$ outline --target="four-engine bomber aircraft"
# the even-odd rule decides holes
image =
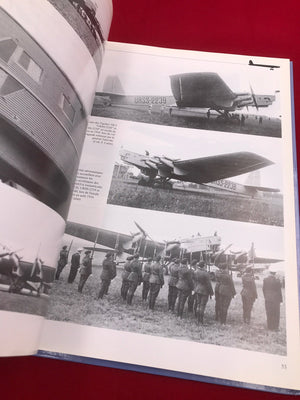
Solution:
[[[278,192],[279,189],[250,185],[242,185],[228,180],[222,185],[219,183],[226,178],[236,176],[257,170],[273,164],[273,162],[257,154],[249,152],[239,152],[231,153],[186,160],[173,159],[163,156],[151,156],[147,153],[143,155],[122,149],[120,152],[120,157],[123,162],[136,167],[141,171],[142,177],[139,181],[139,185],[149,186],[153,187],[157,183],[165,187],[171,188],[170,179],[201,184],[207,184],[211,183],[212,186],[231,191],[252,197],[261,191],[272,192]]]
[[[173,96],[143,95],[138,96],[125,94],[118,76],[108,76],[105,81],[103,87],[103,92],[96,93],[95,105],[107,105],[112,104],[140,109],[141,106],[151,106],[170,107],[171,111],[175,108],[182,110],[186,110],[197,111],[197,109],[207,109],[216,111],[220,114],[227,118],[230,117],[230,113],[245,107],[254,107],[257,109],[270,106],[275,100],[275,95],[265,94],[255,94],[251,86],[249,92],[235,93],[229,87],[217,73],[213,72],[193,72],[189,73],[183,73],[170,76],[170,83]]]
[[[65,233],[78,238],[94,243],[94,245],[84,246],[85,249],[93,250],[91,252],[113,252],[118,256],[119,260],[124,260],[124,255],[139,253],[141,258],[154,257],[160,255],[167,259],[173,258],[186,257],[190,261],[193,259],[205,261],[209,265],[218,265],[224,263],[228,264],[230,269],[242,272],[247,265],[251,265],[256,273],[259,267],[255,264],[275,263],[283,260],[273,258],[257,257],[255,253],[253,243],[250,252],[239,251],[237,254],[228,254],[227,250],[232,246],[231,244],[224,249],[221,249],[221,238],[216,231],[213,235],[207,236],[201,236],[199,233],[193,236],[176,240],[170,240],[162,242],[153,240],[143,228],[135,222],[139,232],[129,234],[120,233],[100,228],[79,224],[68,220]],[[260,267],[260,270],[265,269],[265,267]]]
[[[111,251],[122,258],[123,253],[130,254],[139,253],[142,258],[154,257],[159,255],[166,257],[179,257],[183,255],[188,256],[192,254],[199,258],[208,253],[212,254],[220,249],[221,239],[219,235],[203,236],[197,235],[193,237],[177,240],[173,240],[161,242],[153,240],[143,228],[136,222],[135,223],[138,229],[138,232],[130,234],[119,233],[105,229],[88,226],[68,221],[66,227],[65,233],[78,238],[86,240],[90,242],[94,242],[94,246],[84,246],[85,249],[89,249],[95,252],[106,252]],[[97,244],[103,246],[98,248]]]
[[[174,256],[179,255],[179,250],[180,244],[176,242],[165,243],[152,240],[146,232],[135,222],[139,232],[133,233],[130,235],[84,225],[68,221],[66,227],[65,233],[94,243],[94,247],[89,247],[85,246],[85,248],[98,252],[104,252],[111,251],[120,256],[124,253],[133,254],[139,252],[142,257],[152,257],[164,254],[171,251]],[[95,247],[98,244],[105,247]]]
[[[208,108],[227,115],[230,112],[245,107],[252,106],[257,108],[262,107],[266,107],[272,104],[275,99],[275,95],[255,95],[250,85],[251,92],[234,93],[217,73],[209,72],[187,73],[174,75],[170,76],[172,92],[175,98],[177,106],[180,108],[194,107],[199,108]]]

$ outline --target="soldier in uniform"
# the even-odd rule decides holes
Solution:
[[[178,290],[178,297],[177,314],[181,319],[182,317],[185,303],[192,290],[193,286],[192,275],[191,271],[188,267],[187,263],[187,259],[183,259],[181,263],[180,268],[178,274],[178,278],[179,278],[177,283],[176,286]]]
[[[151,266],[151,272],[149,281],[150,285],[149,303],[149,307],[152,311],[153,310],[155,305],[156,299],[158,295],[160,290],[164,284],[163,265],[162,267],[161,261],[161,257],[157,256]]]
[[[150,283],[149,282],[151,270],[152,258],[148,258],[146,263],[144,264],[143,271],[143,277],[142,275],[143,284],[142,295],[142,299],[146,301],[147,299],[150,287]]]
[[[85,255],[82,261],[82,265],[80,269],[80,280],[78,286],[78,292],[80,292],[81,293],[86,282],[88,278],[92,273],[92,261],[91,252],[92,251],[88,250],[86,252],[85,250]]]
[[[242,277],[242,281],[243,287],[241,293],[242,300],[243,306],[243,317],[244,323],[249,324],[250,322],[252,308],[254,303],[257,298],[257,293],[255,281],[253,274],[252,268],[251,267],[247,267]]]
[[[60,252],[60,254],[57,267],[55,278],[56,279],[58,280],[62,271],[68,262],[68,252],[66,244],[65,246],[63,246]]]
[[[205,309],[209,297],[213,296],[213,291],[210,279],[209,273],[205,269],[205,262],[201,261],[197,265],[198,267],[193,276],[194,284],[194,289],[196,300],[196,310],[197,322],[203,325],[203,321]]]
[[[100,291],[99,289],[98,299],[100,298],[102,299],[104,295],[108,293],[108,290],[112,279],[114,279],[116,275],[116,264],[113,258],[113,256],[114,256],[112,252],[108,252],[105,256],[105,258],[102,264],[102,271],[100,276],[101,280]]]
[[[265,300],[265,305],[267,320],[267,326],[268,330],[276,331],[279,329],[280,315],[280,304],[283,300],[280,280],[275,276],[276,272],[271,267],[269,271],[270,275],[264,279],[263,284],[263,292]]]
[[[129,284],[128,277],[131,271],[131,261],[133,260],[133,256],[128,256],[124,265],[124,266],[122,274],[122,281],[121,292],[121,296],[125,302],[126,299],[129,287]]]
[[[178,290],[176,286],[179,278],[180,260],[178,259],[174,259],[172,263],[169,266],[169,272],[170,276],[168,284],[169,285],[168,298],[168,310],[170,311],[174,311],[175,307],[175,305],[178,293]]]
[[[139,254],[137,253],[133,256],[133,260],[131,263],[130,268],[131,266],[131,271],[128,277],[129,285],[129,287],[126,299],[127,300],[127,304],[131,305],[133,297],[138,285],[140,285],[142,281],[142,265],[140,261],[139,260]]]
[[[81,253],[83,249],[81,248],[80,248],[72,255],[71,260],[71,265],[69,274],[68,279],[68,283],[73,283],[76,277],[78,269],[79,269],[80,265],[80,259]]]
[[[227,314],[230,303],[232,299],[236,293],[234,286],[233,280],[228,271],[226,264],[219,264],[219,270],[216,274],[216,279],[217,283],[215,288],[216,308],[216,319],[220,321],[222,324],[226,324]]]

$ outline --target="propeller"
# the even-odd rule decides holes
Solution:
[[[259,110],[255,95],[252,87],[251,84],[249,84],[250,88],[253,101],[253,102],[255,106],[257,111]]]
[[[147,236],[151,241],[154,241],[146,231],[135,221],[134,222],[135,224],[139,230],[143,235],[146,239]]]
[[[217,260],[219,259],[221,255],[225,253],[232,245],[233,244],[229,244],[225,249],[217,253],[216,257],[215,258],[214,262],[216,265]]]

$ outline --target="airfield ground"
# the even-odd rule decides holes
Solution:
[[[30,294],[24,293],[20,294],[8,293],[8,287],[4,288],[1,284],[0,291],[0,309],[4,311],[8,311],[45,316],[49,299],[49,296],[45,295],[41,295],[41,297],[37,297],[36,294]]]
[[[248,114],[243,126],[238,119],[225,120],[214,115],[208,120],[207,117],[206,112],[201,113],[197,113],[197,116],[184,116],[182,112],[174,110],[173,109],[171,117],[166,111],[162,116],[160,112],[152,112],[150,115],[147,111],[147,108],[142,108],[138,110],[114,105],[113,106],[99,107],[93,106],[92,115],[97,116],[154,124],[206,130],[219,131],[274,137],[281,137],[281,120],[278,118],[264,116],[263,111],[262,111],[257,115]],[[259,117],[262,116],[262,123],[259,123]]]
[[[175,314],[168,312],[167,307],[168,277],[165,275],[165,284],[159,293],[154,312],[149,310],[147,302],[143,302],[141,297],[142,285],[138,287],[133,299],[133,303],[129,307],[120,297],[121,277],[121,270],[118,270],[117,277],[113,280],[109,289],[109,294],[101,300],[96,300],[100,284],[100,267],[94,266],[93,275],[89,277],[81,295],[77,290],[78,276],[73,284],[68,284],[67,279],[69,267],[65,268],[60,279],[53,287],[48,314],[48,319],[70,322],[84,325],[139,333],[143,334],[217,345],[267,353],[286,355],[285,309],[285,305],[281,305],[280,332],[271,332],[266,329],[266,319],[262,287],[262,280],[257,281],[258,298],[255,303],[253,308],[251,324],[246,326],[242,321],[241,278],[235,278],[235,286],[237,294],[231,303],[228,314],[227,324],[223,326],[214,320],[214,311],[215,303],[214,298],[208,301],[205,318],[203,327],[197,325],[194,317],[185,310],[183,319],[179,319]]]
[[[258,223],[270,225],[283,226],[283,212],[282,197],[278,197],[263,199],[253,199],[246,197],[237,196],[233,197],[222,193],[198,193],[139,186],[136,184],[130,184],[121,180],[113,179],[111,185],[107,202],[111,204],[130,207],[149,209],[153,210],[194,215],[199,216],[216,218],[247,222]]]

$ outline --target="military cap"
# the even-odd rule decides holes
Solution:
[[[270,265],[269,272],[270,273],[275,275],[277,271],[275,268],[276,267],[272,265],[271,267]]]

